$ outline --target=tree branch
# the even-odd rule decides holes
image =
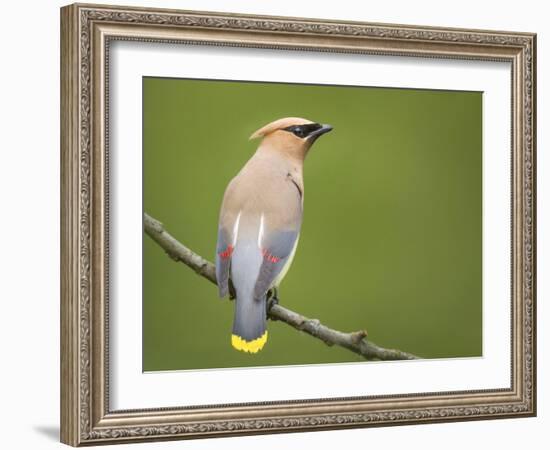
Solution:
[[[343,347],[370,360],[406,360],[419,359],[418,356],[399,350],[383,348],[366,339],[367,333],[362,330],[356,332],[346,333],[329,328],[316,319],[311,319],[275,303],[268,312],[268,316],[272,319],[281,321],[300,331],[304,332],[323,341],[329,346],[336,345]],[[172,259],[183,263],[192,269],[198,274],[216,284],[216,278],[214,265],[189,249],[165,231],[161,223],[147,214],[144,214],[144,230]]]

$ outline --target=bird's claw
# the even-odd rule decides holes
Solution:
[[[270,297],[267,303],[267,310],[269,311],[275,305],[279,304],[279,299],[276,297]]]
[[[268,293],[267,303],[266,307],[267,305],[266,311],[268,314],[267,318],[272,320],[276,320],[271,317],[270,318],[269,313],[273,306],[279,304],[279,300],[277,296],[277,292],[274,290],[270,290]]]

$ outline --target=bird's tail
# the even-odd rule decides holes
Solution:
[[[246,295],[241,295],[237,292],[233,330],[231,338],[232,346],[238,350],[251,353],[256,353],[262,349],[267,341],[268,333],[266,329],[266,301],[265,296],[262,298],[254,298],[251,292]]]

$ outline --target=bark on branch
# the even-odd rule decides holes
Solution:
[[[322,324],[319,320],[309,318],[275,303],[267,313],[271,319],[283,322],[298,330],[306,333],[321,340],[329,346],[336,345],[343,347],[370,360],[406,360],[419,359],[418,356],[400,350],[383,348],[366,339],[368,334],[363,330],[347,333],[332,329]],[[216,278],[214,265],[189,249],[168,233],[160,222],[144,213],[144,230],[172,259],[183,263],[192,269],[198,274],[216,284]]]

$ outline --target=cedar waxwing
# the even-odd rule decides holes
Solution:
[[[332,130],[330,125],[316,123],[305,119],[289,117],[275,121],[254,132],[250,139],[263,138],[256,152],[226,188],[220,212],[216,261],[216,274],[220,297],[224,297],[229,293],[229,277],[236,291],[236,301],[231,343],[236,349],[246,352],[255,353],[262,349],[267,339],[266,321],[267,317],[267,292],[272,290],[272,300],[276,301],[277,288],[291,264],[297,244],[302,220],[304,187],[303,182],[303,162],[310,147],[319,136]]]

